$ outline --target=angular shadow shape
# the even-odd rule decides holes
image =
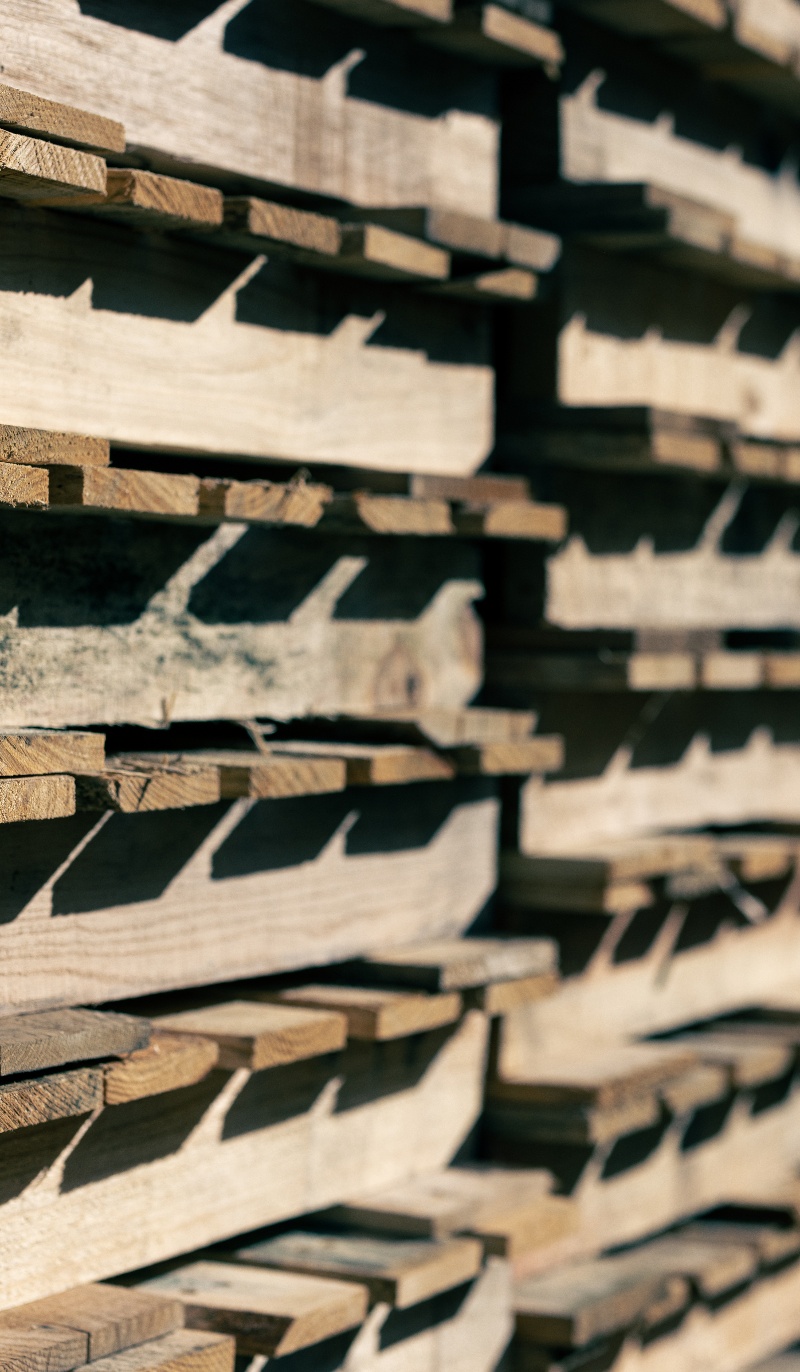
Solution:
[[[178,810],[135,814],[112,814],[53,886],[53,916],[65,916],[154,900],[160,897],[226,813],[232,802]]]
[[[614,1142],[601,1170],[601,1180],[607,1180],[643,1164],[657,1149],[670,1125],[670,1119],[665,1115],[658,1123],[645,1129],[633,1132],[618,1139]]]
[[[0,1138],[0,1205],[16,1198],[41,1173],[51,1167],[70,1143],[86,1119],[85,1115],[28,1127],[17,1130]]]
[[[286,622],[337,564],[342,550],[342,541],[252,526],[192,590],[188,607],[191,614],[206,624],[269,623]]]
[[[78,6],[82,14],[119,26],[173,42],[177,42],[201,22],[220,8],[222,0],[168,0],[168,4],[161,0],[78,0]]]
[[[381,540],[376,548],[376,540],[357,543],[349,540],[346,548],[368,558],[367,564],[338,600],[333,616],[336,620],[359,621],[392,621],[413,622],[419,619],[445,585],[454,582],[481,580],[478,549],[465,543],[433,539],[425,540],[395,537]]]
[[[468,1282],[424,1300],[404,1309],[392,1309],[380,1329],[379,1346],[381,1350],[434,1328],[456,1318],[474,1287],[474,1282]]]
[[[352,788],[347,792],[352,806],[358,808],[358,818],[348,832],[346,842],[346,853],[351,856],[370,853],[411,851],[428,847],[456,810],[464,806],[479,803],[496,795],[496,786],[491,778],[460,778],[455,782],[422,782],[393,787]]]
[[[80,814],[72,817],[45,821],[27,821],[10,825],[0,825],[0,924],[11,923],[42,888],[97,821],[95,814]]]
[[[695,1112],[683,1133],[680,1144],[681,1151],[686,1152],[703,1144],[722,1133],[732,1110],[736,1096],[734,1092],[723,1099],[701,1107]]]
[[[91,519],[67,514],[49,518],[22,510],[0,512],[0,616],[16,608],[20,626],[65,628],[87,625],[122,625],[137,621],[152,598],[208,538],[209,530],[115,518]]]
[[[253,1073],[230,1106],[225,1118],[222,1135],[223,1139],[231,1139],[307,1115],[331,1080],[339,1074],[341,1054],[332,1054]]]
[[[87,1131],[66,1162],[61,1189],[65,1193],[173,1154],[182,1145],[213,1103],[229,1079],[228,1073],[213,1071],[200,1083],[146,1099],[106,1107]]]

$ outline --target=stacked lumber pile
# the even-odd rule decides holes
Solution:
[[[0,338],[0,1166],[0,1369],[34,1372],[259,1372],[269,1360],[293,1372],[653,1372],[685,1365],[707,1372],[794,1372],[800,1342],[800,582],[797,572],[800,4],[793,0],[189,0],[7,0],[0,22]]]

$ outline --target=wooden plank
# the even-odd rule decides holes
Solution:
[[[451,750],[448,755],[454,760],[459,772],[492,776],[542,774],[560,770],[564,761],[563,739],[559,735],[543,736],[506,743],[490,743],[482,746],[462,747]]]
[[[385,1190],[354,1197],[326,1212],[326,1220],[345,1226],[404,1236],[438,1240],[466,1230],[474,1223],[489,1225],[498,1223],[512,1201],[523,1210],[536,1205],[552,1190],[552,1176],[544,1170],[499,1169],[484,1165],[450,1167],[414,1178]]]
[[[281,1357],[318,1343],[363,1323],[367,1313],[369,1296],[366,1286],[230,1262],[198,1261],[143,1282],[140,1289],[182,1302],[187,1326],[235,1336],[237,1353]]]
[[[110,1356],[101,1360],[99,1372],[233,1372],[235,1348],[235,1341],[229,1337],[204,1332],[181,1329],[162,1337]]]
[[[339,267],[348,271],[385,280],[444,280],[449,276],[450,260],[449,253],[433,245],[386,228],[379,224],[342,224],[340,249],[335,261]]]
[[[201,516],[223,519],[311,528],[318,524],[333,496],[331,488],[322,484],[308,482],[302,479],[285,483],[256,480],[243,481],[220,478],[205,478],[200,481],[198,511]]]
[[[663,1297],[667,1279],[660,1273],[638,1269],[626,1259],[605,1258],[569,1266],[525,1279],[516,1286],[514,1297],[517,1335],[521,1340],[558,1346],[580,1347],[601,1336],[632,1325],[645,1314],[648,1306]]]
[[[453,22],[442,29],[427,31],[423,35],[426,40],[474,60],[513,67],[543,66],[548,73],[554,76],[558,73],[564,54],[560,39],[556,32],[524,17],[501,4],[485,3],[461,4],[456,10]]]
[[[105,161],[93,154],[32,138],[0,128],[0,194],[14,199],[41,203],[68,193],[78,199],[104,193],[106,174]]]
[[[413,473],[408,476],[409,495],[419,498],[440,499],[462,503],[499,504],[514,502],[527,502],[531,496],[528,478],[496,473],[483,473],[469,477],[429,473]]]
[[[108,466],[110,458],[110,446],[107,440],[86,435],[53,432],[10,425],[0,425],[0,458],[3,463],[16,463],[47,466],[62,464],[84,467],[91,466]]]
[[[112,810],[127,814],[177,809],[200,805],[212,805],[221,799],[220,772],[212,763],[151,760],[143,754],[120,754],[107,758],[104,772],[75,778],[77,810]]]
[[[0,1134],[54,1120],[75,1117],[91,1113],[103,1101],[103,1079],[101,1071],[95,1068],[82,1068],[7,1084],[0,1086]]]
[[[433,934],[450,937],[471,926],[495,888],[497,801],[488,782],[458,779],[442,788],[432,786],[258,802],[244,799],[210,807],[148,815],[81,816],[73,823],[17,830],[4,857],[0,856],[9,915],[24,907],[26,916],[0,923],[0,990],[7,1009],[111,1000],[343,961],[399,939],[406,943]],[[54,884],[52,855],[64,864]]]
[[[183,1312],[180,1302],[173,1298],[140,1290],[101,1284],[93,1284],[76,1288],[0,1312],[0,1332],[34,1330],[44,1326],[66,1326],[84,1335],[86,1351],[82,1361],[87,1362],[103,1359],[131,1347],[168,1336],[183,1326]]]
[[[270,251],[286,251],[291,254],[308,255],[312,261],[318,255],[333,258],[339,255],[343,235],[339,221],[331,216],[253,197],[226,197],[224,203],[224,232],[222,240],[237,246],[268,244]]]
[[[219,1061],[219,1048],[215,1041],[204,1037],[155,1031],[148,1045],[133,1051],[120,1061],[108,1064],[103,1068],[104,1100],[107,1105],[119,1105],[191,1086],[203,1080]]]
[[[504,1015],[531,1002],[555,993],[559,983],[557,972],[546,972],[537,975],[492,983],[485,987],[474,989],[471,993],[477,1005],[492,1017]]]
[[[381,1041],[404,1037],[456,1022],[462,1011],[462,999],[456,992],[428,995],[363,987],[313,983],[276,992],[276,999],[286,1004],[333,1010],[346,1016],[348,1038]]]
[[[129,1015],[81,1009],[64,1009],[14,1016],[0,1017],[0,1076],[4,1077],[44,1070],[62,1065],[127,1053],[145,1046],[149,1042],[150,1026],[146,1020]]]
[[[415,536],[447,536],[456,531],[450,507],[446,501],[393,495],[377,495],[367,491],[356,491],[351,494],[335,496],[325,510],[323,527],[336,532],[366,532],[377,534]]]
[[[347,1021],[343,1014],[288,1005],[280,1005],[241,1000],[223,1003],[156,1016],[153,1022],[159,1028],[170,1032],[210,1038],[219,1048],[219,1065],[227,1071],[243,1067],[257,1071],[334,1052],[343,1047],[347,1036]]]
[[[647,1095],[661,1085],[693,1068],[697,1061],[697,1053],[683,1044],[612,1044],[577,1052],[564,1048],[543,1053],[531,1064],[524,1078],[495,1078],[491,1088],[493,1099],[539,1106],[592,1106],[603,1110],[620,1106],[641,1095]]]
[[[493,1137],[516,1142],[552,1143],[593,1147],[612,1143],[628,1135],[651,1128],[659,1123],[660,1103],[655,1093],[642,1092],[629,1100],[601,1106],[568,1104],[564,1105],[526,1104],[521,1092],[512,1094],[515,1083],[508,1083],[510,1100],[506,1103],[504,1087],[507,1083],[490,1084],[487,1123]]]
[[[436,293],[481,304],[529,303],[537,297],[539,285],[537,276],[529,270],[517,267],[505,267],[494,270],[454,275],[449,281],[434,288]]]
[[[16,823],[28,820],[40,820],[66,817],[74,814],[76,809],[75,788],[75,779],[69,776],[51,774],[47,776],[15,777],[0,778],[0,823]]]
[[[693,1049],[704,1061],[722,1064],[727,1069],[731,1084],[737,1087],[755,1086],[782,1078],[793,1064],[795,1054],[791,1047],[766,1035],[761,1037],[738,1033],[730,1026],[679,1035],[678,1041]]]
[[[379,981],[412,985],[430,991],[445,991],[485,985],[499,981],[551,972],[555,969],[554,946],[548,939],[509,939],[470,938],[466,939],[444,939],[372,951],[359,967],[364,974]]]
[[[704,1227],[703,1222],[655,1239],[641,1245],[630,1254],[631,1259],[643,1273],[679,1274],[689,1278],[702,1298],[713,1299],[729,1293],[736,1288],[745,1284],[757,1275],[759,1263],[758,1252],[754,1246],[738,1241],[732,1236],[725,1242],[704,1239]]]
[[[40,507],[45,508],[48,503],[49,488],[48,473],[40,468],[9,463],[0,463],[0,504],[12,508],[17,506]]]
[[[51,505],[60,507],[158,515],[193,517],[200,512],[198,477],[187,475],[115,468],[59,466],[50,469],[49,497]]]
[[[312,759],[335,760],[345,764],[347,784],[351,786],[398,785],[422,781],[449,780],[455,775],[455,767],[447,759],[429,749],[399,744],[374,744],[311,742],[305,743],[301,740],[289,740],[269,745],[277,756],[284,755],[301,760],[306,754]]]
[[[175,755],[189,766],[209,766],[218,772],[219,795],[224,799],[246,798],[253,799],[272,799],[294,796],[325,794],[342,791],[347,784],[347,772],[344,760],[337,756],[319,756],[312,751],[309,756],[292,752],[288,746],[285,754],[265,744],[264,751],[252,752],[241,750],[201,750]]]
[[[54,206],[84,208],[89,212],[138,229],[157,232],[177,229],[208,230],[220,227],[223,222],[223,195],[215,188],[141,169],[108,167],[105,191],[94,200],[60,198],[50,201]]]
[[[62,730],[34,730],[0,734],[0,776],[11,777],[69,772],[73,773],[92,772],[105,765],[105,738],[101,732]]]
[[[3,1307],[75,1284],[145,1267],[227,1238],[330,1206],[361,1187],[374,1191],[406,1179],[414,1166],[425,1172],[443,1166],[470,1133],[479,1116],[487,1030],[485,1018],[473,1010],[459,1025],[414,1040],[410,1058],[407,1045],[353,1045],[333,1062],[322,1059],[275,1070],[278,1075],[213,1073],[198,1087],[124,1105],[108,1106],[77,1140],[74,1126],[5,1138],[1,1145],[9,1198],[2,1201],[2,1250],[17,1259],[3,1263],[0,1290]],[[31,1167],[44,1168],[46,1185],[23,1189]],[[144,1215],[169,1215],[169,1224],[142,1225]]]
[[[761,1263],[771,1265],[797,1255],[800,1250],[800,1233],[796,1226],[762,1223],[748,1217],[747,1212],[743,1210],[741,1220],[705,1220],[697,1224],[688,1224],[680,1231],[686,1238],[701,1237],[703,1242],[709,1244],[717,1243],[726,1248],[732,1245],[746,1245],[752,1247]]]
[[[85,1362],[87,1346],[86,1335],[67,1327],[25,1329],[3,1331],[0,1341],[0,1356],[8,1372],[68,1372]]]
[[[256,59],[243,29],[234,29],[225,42],[221,23],[140,29],[72,9],[60,0],[57,18],[44,13],[29,20],[25,5],[15,1],[9,19],[4,79],[68,102],[91,90],[93,109],[124,122],[129,149],[157,155],[158,166],[198,176],[197,167],[228,173],[236,185],[258,185],[300,190],[343,203],[371,204],[440,203],[491,216],[496,192],[497,121],[487,112],[486,97],[469,89],[456,96],[458,119],[442,121],[435,104],[439,70],[400,35],[408,67],[401,74],[396,49],[386,51],[384,34],[365,25],[357,35],[377,82],[378,99],[362,99],[345,79],[334,89],[326,80],[325,33],[336,51],[351,39],[351,29],[337,16],[317,9],[312,35],[306,13],[287,13],[283,31],[289,52],[318,51],[320,61],[297,70],[271,47]],[[382,84],[393,75],[401,80],[402,101],[392,106],[380,99]],[[259,142],[252,137],[253,117],[282,134]],[[389,146],[391,156],[374,156],[378,146]],[[385,6],[398,15],[400,5]]]
[[[296,1230],[235,1251],[236,1261],[350,1281],[367,1287],[372,1301],[382,1301],[403,1310],[464,1283],[476,1276],[481,1266],[482,1250],[478,1241],[466,1238],[437,1241],[375,1237],[370,1235],[317,1233]]]
[[[561,542],[567,533],[567,514],[563,507],[532,502],[508,501],[479,504],[462,503],[454,512],[454,521],[457,532],[465,536],[534,540],[552,542]]]
[[[668,1110],[675,1116],[686,1117],[699,1108],[714,1102],[720,1102],[728,1093],[730,1086],[729,1074],[724,1065],[704,1060],[702,1064],[683,1075],[660,1086],[658,1092],[659,1097]]]
[[[125,131],[120,123],[83,109],[46,99],[39,95],[4,84],[0,84],[0,126],[16,132],[50,139],[90,151],[102,153],[123,153],[125,149]]]

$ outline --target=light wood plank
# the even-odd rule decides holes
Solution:
[[[99,1360],[99,1366],[89,1363],[100,1372],[234,1372],[235,1340],[226,1336],[182,1329]]]
[[[604,1109],[622,1105],[681,1075],[696,1065],[697,1055],[691,1047],[651,1044],[604,1045],[578,1053],[565,1048],[560,1054],[552,1050],[533,1061],[525,1078],[497,1078],[492,1082],[491,1093],[496,1099],[540,1106],[557,1106],[589,1105]]]
[[[561,506],[540,504],[532,501],[489,502],[485,505],[465,503],[455,509],[454,518],[457,531],[464,536],[502,538],[554,542],[561,542],[567,533],[567,513]]]
[[[347,771],[345,761],[337,756],[317,756],[313,751],[307,756],[293,753],[288,746],[285,753],[266,744],[263,751],[227,750],[199,750],[176,756],[188,766],[206,766],[216,769],[219,779],[219,791],[222,798],[274,799],[283,797],[335,793],[343,790],[347,784]]]
[[[481,1245],[473,1239],[454,1239],[435,1241],[375,1237],[370,1235],[352,1234],[334,1235],[297,1230],[236,1251],[236,1259],[241,1262],[357,1282],[367,1287],[373,1301],[383,1301],[401,1310],[468,1281],[476,1276],[481,1267]]]
[[[391,495],[377,495],[367,491],[357,491],[351,494],[335,496],[325,511],[323,527],[336,532],[368,532],[374,534],[405,536],[446,536],[456,532],[449,504],[443,500]]]
[[[346,14],[374,23],[401,27],[450,22],[452,18],[454,0],[318,0],[322,4]]]
[[[200,481],[198,514],[215,518],[312,528],[317,525],[331,502],[333,493],[330,487],[300,479],[286,483],[255,480],[242,481],[219,478],[205,478]]]
[[[129,1015],[81,1009],[65,1009],[14,1016],[0,1017],[0,1077],[38,1071],[71,1063],[124,1054],[147,1045],[150,1035],[150,1026],[146,1020]]]
[[[63,464],[83,467],[92,466],[108,466],[110,459],[110,446],[107,440],[86,435],[53,432],[10,425],[0,425],[0,459],[4,463],[15,463],[50,466],[56,464]]]
[[[306,255],[312,260],[319,255],[329,258],[338,256],[342,243],[342,231],[338,220],[330,216],[253,197],[226,197],[224,203],[224,233],[221,238],[235,246],[252,246],[269,245],[269,251],[284,251],[302,258]]]
[[[105,738],[101,732],[31,730],[26,732],[0,734],[0,776],[18,776],[69,772],[74,773],[91,772],[103,767],[105,760]]]
[[[128,1054],[120,1061],[109,1064],[103,1068],[104,1100],[107,1105],[123,1104],[191,1086],[203,1080],[219,1061],[219,1048],[214,1040],[204,1037],[156,1031],[152,1034],[149,1044]]]
[[[153,231],[188,228],[196,230],[207,230],[219,227],[223,224],[223,195],[218,189],[140,169],[109,167],[107,173],[107,182],[104,198],[85,206],[90,212],[141,229]],[[66,201],[53,202],[66,205]]]
[[[562,44],[556,32],[530,20],[500,4],[486,3],[465,3],[457,7],[453,22],[442,29],[424,33],[425,39],[474,60],[511,66],[543,66],[553,77],[557,74],[564,56]]]
[[[232,1001],[158,1016],[154,1020],[155,1025],[170,1032],[211,1038],[219,1048],[219,1066],[230,1071],[243,1067],[256,1071],[334,1052],[343,1047],[347,1036],[347,1021],[343,1014],[333,1012],[250,1001]]]
[[[345,764],[348,786],[398,785],[429,780],[450,780],[455,774],[455,768],[447,759],[429,749],[404,745],[312,742],[304,743],[300,740],[290,740],[269,745],[277,756],[284,755],[301,758],[305,755],[314,758],[339,760]]]
[[[555,967],[555,947],[548,939],[505,939],[469,938],[433,941],[396,948],[389,948],[371,953],[362,964],[364,973],[378,980],[414,985],[430,991],[444,991],[482,985],[552,971]]]
[[[449,253],[435,246],[386,228],[380,224],[343,224],[341,232],[341,246],[335,262],[340,266],[361,275],[372,276],[387,280],[446,280],[451,266]]]
[[[403,1037],[453,1023],[461,1016],[462,998],[455,992],[430,995],[353,986],[342,986],[335,984],[310,984],[284,990],[276,994],[281,1003],[334,1010],[346,1016],[348,1038],[382,1041]]]
[[[13,463],[0,462],[0,504],[11,507],[22,506],[47,508],[49,495],[48,472],[40,468]]]
[[[52,774],[47,776],[15,777],[0,778],[0,823],[16,823],[28,820],[40,820],[66,817],[75,813],[76,807],[75,779],[69,776]]]
[[[361,1324],[368,1312],[368,1289],[355,1284],[229,1262],[200,1261],[180,1267],[143,1283],[140,1288],[182,1302],[187,1326],[232,1335],[236,1338],[237,1353],[278,1357],[306,1348]]]
[[[47,99],[31,92],[1,83],[0,88],[0,126],[36,137],[46,137],[91,151],[103,153],[121,153],[125,151],[125,131],[120,123],[89,111]]]
[[[435,288],[436,293],[473,302],[490,304],[529,303],[537,297],[539,284],[537,276],[531,271],[517,267],[504,267],[495,270],[455,275],[447,282]]]
[[[441,1239],[466,1230],[478,1222],[485,1226],[497,1223],[498,1213],[503,1216],[512,1204],[523,1210],[529,1205],[536,1206],[552,1190],[553,1178],[549,1172],[533,1169],[517,1170],[478,1166],[450,1167],[412,1179],[388,1189],[351,1198],[326,1214],[326,1219],[343,1226],[428,1239]]]
[[[564,745],[561,736],[543,736],[506,743],[491,743],[477,747],[463,747],[452,750],[450,754],[457,766],[459,772],[492,776],[542,774],[561,770],[564,762]]]
[[[75,1117],[90,1113],[103,1102],[103,1079],[101,1071],[95,1068],[83,1068],[0,1086],[0,1132],[5,1133],[54,1120]]]
[[[60,466],[50,469],[49,499],[53,506],[132,513],[193,517],[200,512],[199,479],[191,475],[113,468]]]
[[[668,1280],[661,1273],[635,1269],[635,1265],[625,1259],[607,1258],[573,1265],[527,1279],[517,1285],[514,1296],[517,1335],[522,1340],[558,1346],[580,1347],[601,1336],[630,1326],[645,1314],[648,1306],[662,1298]]]
[[[140,1290],[102,1284],[94,1284],[73,1289],[0,1312],[0,1331],[33,1329],[38,1326],[65,1325],[83,1334],[87,1341],[86,1363],[103,1359],[123,1350],[170,1334],[183,1326],[183,1311],[179,1301],[166,1295],[154,1294]]]
[[[0,129],[0,194],[18,200],[40,203],[57,198],[68,193],[82,199],[105,193],[106,165],[98,156]]]
[[[215,804],[221,797],[220,772],[212,763],[152,760],[141,754],[120,754],[107,758],[104,772],[76,778],[76,802],[78,810],[113,810],[127,814],[187,808],[191,806]]]

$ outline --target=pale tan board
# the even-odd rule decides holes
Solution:
[[[521,1340],[554,1345],[579,1347],[602,1335],[626,1328],[643,1316],[649,1306],[663,1296],[665,1286],[669,1278],[660,1273],[637,1269],[636,1264],[623,1257],[602,1259],[567,1266],[525,1280],[517,1285],[514,1296],[517,1335]]]
[[[58,466],[50,470],[49,496],[50,504],[58,507],[170,516],[193,517],[200,512],[200,483],[196,476],[115,468]]]
[[[554,31],[523,17],[500,4],[482,3],[466,3],[456,9],[452,24],[424,35],[428,40],[475,60],[509,66],[543,66],[552,76],[558,72],[564,53],[560,38]]]
[[[536,541],[561,542],[567,534],[567,512],[562,506],[512,500],[487,503],[465,502],[454,509],[454,520],[456,531],[464,536],[531,540]]]
[[[142,1283],[141,1288],[182,1302],[187,1326],[235,1336],[238,1353],[279,1357],[318,1343],[362,1323],[367,1313],[369,1297],[367,1288],[351,1283],[228,1262],[198,1261]]]
[[[120,153],[125,151],[125,131],[120,123],[83,109],[44,98],[31,92],[3,84],[0,87],[0,126],[37,137],[47,137],[89,150],[104,153]]]
[[[267,743],[263,751],[227,750],[201,750],[174,756],[188,766],[206,766],[215,768],[219,777],[220,796],[226,799],[244,798],[265,799],[340,792],[347,785],[347,769],[343,759],[336,756],[296,755],[274,751]]]
[[[427,23],[446,23],[451,20],[453,11],[453,0],[319,0],[320,3],[354,17],[389,26],[414,27]]]
[[[529,302],[535,299],[538,293],[538,278],[532,271],[516,267],[505,267],[477,273],[454,276],[447,282],[432,288],[435,293],[479,303],[496,303]]]
[[[745,1284],[757,1274],[760,1256],[755,1246],[737,1240],[732,1234],[726,1243],[717,1238],[705,1240],[703,1234],[703,1222],[693,1226],[688,1234],[682,1229],[646,1243],[629,1252],[630,1261],[642,1274],[683,1275],[691,1280],[701,1298],[710,1299],[721,1296]]]
[[[705,1244],[718,1243],[727,1249],[729,1245],[746,1245],[754,1250],[760,1262],[770,1265],[800,1253],[800,1230],[796,1224],[788,1225],[771,1224],[748,1219],[745,1213],[741,1220],[704,1220],[698,1224],[690,1224],[683,1226],[680,1232],[685,1238],[700,1237]]]
[[[346,224],[342,226],[340,250],[335,260],[338,265],[356,273],[391,280],[446,280],[450,270],[450,255],[445,250],[377,224]]]
[[[363,961],[362,968],[365,974],[377,980],[410,984],[427,990],[442,991],[466,988],[554,971],[556,966],[556,947],[549,939],[512,939],[466,938],[462,939],[445,939],[374,951]]]
[[[706,1061],[682,1075],[660,1085],[657,1092],[658,1097],[673,1116],[686,1117],[700,1107],[715,1102],[721,1102],[728,1094],[730,1087],[730,1074],[725,1066]]]
[[[311,528],[318,524],[333,496],[332,489],[326,485],[299,480],[283,483],[260,480],[245,481],[219,478],[205,478],[200,481],[198,510],[200,515],[218,519],[241,520],[247,522],[286,525]]]
[[[573,1231],[577,1224],[577,1210],[568,1198],[549,1194],[552,1179],[549,1174],[535,1169],[517,1170],[475,1166],[447,1169],[396,1188],[336,1207],[328,1215],[334,1223],[383,1232],[437,1239],[460,1233],[479,1238],[487,1254],[495,1254],[513,1261],[540,1248],[548,1247]]]
[[[219,1061],[219,1047],[211,1038],[155,1031],[146,1047],[133,1051],[120,1061],[106,1065],[103,1069],[105,1103],[109,1105],[121,1104],[181,1089],[203,1080]]]
[[[69,1372],[85,1362],[87,1354],[87,1339],[85,1335],[66,1326],[44,1326],[16,1330],[4,1329],[0,1331],[0,1359],[5,1372]]]
[[[460,773],[498,776],[544,774],[560,770],[564,763],[564,739],[559,735],[543,736],[511,742],[491,743],[480,746],[467,746],[455,749],[449,754],[455,762]]]
[[[58,1119],[69,1118],[91,1113],[103,1102],[103,1074],[98,1068],[81,1068],[70,1071],[37,1077],[0,1086],[0,1134]]]
[[[476,503],[484,505],[528,502],[530,495],[530,488],[527,478],[491,472],[470,476],[437,473],[412,473],[407,476],[409,496],[421,499],[439,499],[461,503]],[[479,708],[476,714],[494,714],[498,717],[509,712],[493,711]]]
[[[14,777],[55,773],[73,773],[92,772],[103,768],[105,757],[105,738],[101,732],[31,730],[12,733],[0,733],[0,777]]]
[[[103,1284],[93,1284],[73,1289],[0,1312],[0,1339],[7,1330],[34,1332],[40,1326],[66,1326],[84,1336],[86,1351],[80,1362],[93,1362],[128,1348],[172,1333],[183,1325],[183,1310],[180,1302],[167,1293],[161,1294]]]
[[[346,1041],[347,1021],[342,1013],[249,1001],[232,1001],[155,1017],[153,1022],[159,1029],[211,1038],[219,1047],[219,1066],[229,1070],[245,1067],[256,1071],[334,1052],[343,1047]]]
[[[104,161],[98,156],[0,129],[0,194],[18,200],[43,203],[68,193],[76,199],[104,194],[106,182],[106,166]]]
[[[333,1234],[298,1231],[291,1231],[237,1251],[236,1258],[242,1262],[358,1282],[366,1286],[373,1301],[385,1301],[401,1310],[468,1281],[476,1276],[481,1266],[482,1250],[478,1242],[467,1237],[436,1241],[377,1237],[363,1234]]]
[[[94,1372],[234,1372],[235,1341],[227,1336],[185,1329],[181,1329],[112,1355],[92,1365]]]
[[[448,536],[455,532],[450,506],[445,500],[397,495],[380,495],[365,491],[356,491],[351,494],[335,496],[325,512],[322,528],[335,532],[365,533],[405,536]]]
[[[21,464],[0,462],[0,505],[13,508],[19,506],[39,507],[47,508],[49,495],[49,480],[47,471],[33,466],[26,466]]]
[[[108,466],[110,459],[110,445],[105,439],[84,435],[53,432],[10,425],[0,425],[0,460],[4,463],[16,463],[34,465],[66,464],[83,467],[94,466]]]
[[[266,745],[277,755],[284,753],[291,756],[339,760],[345,764],[347,784],[353,786],[395,785],[428,780],[451,780],[456,770],[449,761],[429,749],[404,745],[311,742],[289,741]]]
[[[62,1009],[0,1018],[0,1076],[4,1077],[46,1069],[66,1064],[128,1053],[147,1045],[150,1035],[149,1021],[129,1015],[81,1009]]]
[[[211,229],[221,226],[223,219],[223,198],[221,192],[214,188],[144,170],[108,168],[106,195],[102,205],[93,206],[94,211],[141,228],[163,229],[187,227],[198,229]]]
[[[12,823],[30,820],[43,820],[67,817],[75,813],[76,805],[75,780],[71,776],[53,774],[44,776],[0,777],[0,823]]]
[[[599,1045],[587,1044],[583,1048],[565,1045],[560,1051],[556,1048],[532,1057],[527,1078],[495,1078],[490,1087],[495,1099],[540,1106],[592,1105],[602,1109],[624,1105],[637,1096],[646,1095],[661,1084],[681,1075],[696,1065],[698,1052],[679,1044],[617,1044]]]
[[[472,993],[478,1006],[491,1016],[503,1016],[520,1007],[556,993],[559,985],[559,978],[556,972],[552,971],[531,976],[491,983],[487,987],[476,988]]]
[[[177,809],[215,803],[221,799],[220,772],[213,763],[151,760],[144,754],[118,754],[107,758],[104,772],[76,778],[76,801],[78,810],[113,810],[126,813]]]
[[[349,1038],[379,1041],[400,1038],[454,1023],[462,1012],[462,997],[456,992],[428,995],[411,992],[331,984],[311,984],[280,991],[276,997],[283,1003],[334,1010],[347,1017],[347,1033]]]
[[[340,224],[335,218],[317,213],[252,197],[226,197],[224,204],[225,239],[246,244],[253,239],[253,247],[268,243],[270,251],[281,250],[295,253],[336,257],[340,251],[342,239]]]

